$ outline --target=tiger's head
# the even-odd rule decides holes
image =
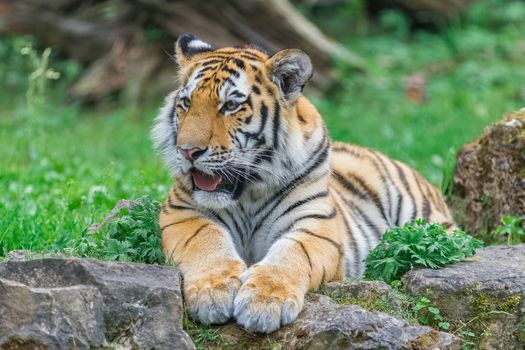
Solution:
[[[223,208],[233,205],[247,189],[266,191],[270,188],[284,185],[302,168],[309,157],[308,141],[322,136],[325,128],[316,110],[302,95],[302,90],[312,74],[312,66],[309,56],[300,49],[290,49],[281,51],[272,56],[252,46],[215,49],[192,34],[180,36],[176,44],[176,57],[179,68],[179,87],[167,97],[165,103],[156,119],[152,134],[156,148],[161,152],[168,167],[177,180],[188,184],[194,201],[201,206],[211,208]]]

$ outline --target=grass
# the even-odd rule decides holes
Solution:
[[[147,195],[160,200],[166,195],[170,181],[160,162],[151,149],[148,123],[134,111],[124,109],[92,112],[81,112],[77,105],[54,104],[51,99],[36,115],[28,114],[23,102],[17,101],[0,112],[0,189],[0,255],[14,249],[57,251],[73,246],[83,233],[92,223],[101,221],[118,200],[124,198],[134,198]],[[154,108],[143,112],[152,117],[155,113]]]
[[[340,85],[323,98],[312,98],[325,119],[333,138],[374,148],[410,164],[435,184],[440,184],[444,170],[450,172],[450,155],[462,145],[481,133],[484,127],[501,117],[503,113],[525,106],[525,40],[522,35],[525,30],[525,3],[511,0],[505,7],[493,0],[480,0],[478,5],[454,25],[446,26],[435,32],[408,32],[406,20],[401,16],[387,12],[374,28],[353,37],[338,37],[341,42],[365,58],[368,74],[359,76],[348,72],[341,66],[342,79]],[[0,100],[0,257],[11,250],[58,251],[74,247],[91,223],[101,221],[119,199],[132,199],[148,195],[155,200],[163,200],[170,185],[170,178],[150,146],[149,129],[162,99],[140,109],[127,107],[124,102],[87,108],[68,102],[64,86],[78,75],[80,67],[51,53],[49,66],[62,75],[59,81],[47,82],[43,100],[35,107],[25,102],[29,74],[35,70],[27,56],[20,55],[20,48],[26,38],[13,38],[0,41],[0,78],[7,83]],[[412,103],[405,96],[405,77],[422,72],[426,77],[426,102]]]

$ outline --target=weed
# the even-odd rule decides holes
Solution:
[[[421,297],[417,302],[413,308],[414,312],[418,315],[418,320],[421,324],[426,325],[437,325],[438,328],[442,330],[448,330],[450,327],[450,323],[443,320],[440,309],[433,305],[429,299],[425,297]]]
[[[111,213],[106,222],[104,222],[92,232],[86,231],[73,249],[71,253],[85,257],[93,257],[106,260],[160,264],[164,264],[164,258],[160,244],[160,229],[158,223],[158,216],[161,206],[159,202],[153,200],[147,195],[133,201],[127,201],[128,205],[122,205],[116,208],[115,212]]]
[[[29,75],[28,79],[29,83],[26,95],[27,104],[31,113],[34,114],[36,108],[41,106],[44,102],[45,96],[45,92],[48,80],[56,80],[60,78],[60,73],[49,67],[49,58],[52,52],[51,48],[46,48],[40,56],[30,43],[29,43],[20,49],[20,54],[27,56],[32,67],[32,71]]]
[[[366,260],[365,278],[389,282],[399,279],[404,273],[417,266],[435,269],[460,260],[475,254],[475,249],[482,246],[482,242],[459,230],[447,235],[446,228],[440,225],[427,223],[423,220],[406,223],[403,227],[396,227],[387,231],[382,237],[377,247],[371,250]]]
[[[516,216],[504,216],[501,220],[501,225],[497,226],[492,233],[496,238],[502,237],[506,237],[506,241],[507,245],[518,244],[525,241],[525,231],[523,227],[523,223],[525,220],[525,216],[518,217]]]
[[[212,326],[200,324],[192,320],[189,316],[185,310],[183,317],[183,328],[190,337],[198,350],[221,349],[228,345],[222,338],[218,332]]]

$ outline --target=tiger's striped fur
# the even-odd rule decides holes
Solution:
[[[454,223],[440,193],[412,169],[373,150],[341,143],[332,143],[319,113],[301,92],[312,71],[309,57],[301,50],[284,50],[270,57],[260,50],[251,47],[214,49],[191,34],[178,39],[176,51],[181,72],[180,87],[168,96],[153,128],[153,138],[175,178],[175,183],[160,214],[163,249],[167,258],[178,264],[183,274],[185,301],[191,315],[205,323],[222,323],[234,317],[239,324],[252,331],[271,332],[295,319],[302,307],[305,293],[328,281],[341,279],[346,276],[359,277],[363,272],[363,260],[385,230],[413,219],[420,218],[454,227]]]

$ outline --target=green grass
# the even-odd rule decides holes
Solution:
[[[149,122],[155,113],[154,109],[144,111],[138,116],[136,111],[130,111],[123,108],[114,111],[80,112],[77,106],[50,103],[33,115],[28,114],[22,102],[17,102],[0,112],[0,206],[0,254],[15,249],[45,250],[58,251],[71,246],[93,222],[99,222],[120,198],[134,198],[147,195],[160,200],[166,195],[170,181],[165,170],[151,148],[149,137]]]
[[[340,85],[323,98],[312,98],[326,120],[333,138],[374,148],[413,166],[432,182],[439,185],[450,154],[479,134],[488,124],[500,118],[503,113],[517,109],[525,105],[525,17],[525,3],[510,0],[505,7],[495,0],[481,0],[466,16],[434,33],[420,31],[408,33],[406,20],[397,14],[387,14],[360,35],[338,37],[342,42],[365,59],[368,71],[366,75],[355,75],[341,67],[342,77]],[[36,106],[26,106],[27,77],[33,68],[18,51],[25,38],[0,41],[0,78],[7,83],[0,100],[0,250],[0,256],[13,249],[30,249],[36,251],[58,251],[73,247],[86,229],[94,222],[99,222],[120,198],[131,199],[147,195],[157,201],[165,198],[171,179],[150,146],[149,129],[161,99],[139,110],[117,103],[84,109],[68,102],[63,85],[78,75],[78,66],[68,61],[61,61],[52,53],[50,66],[62,74],[62,79],[48,86],[43,101]],[[405,98],[404,78],[419,71],[427,76],[427,101],[422,104],[414,104]]]

